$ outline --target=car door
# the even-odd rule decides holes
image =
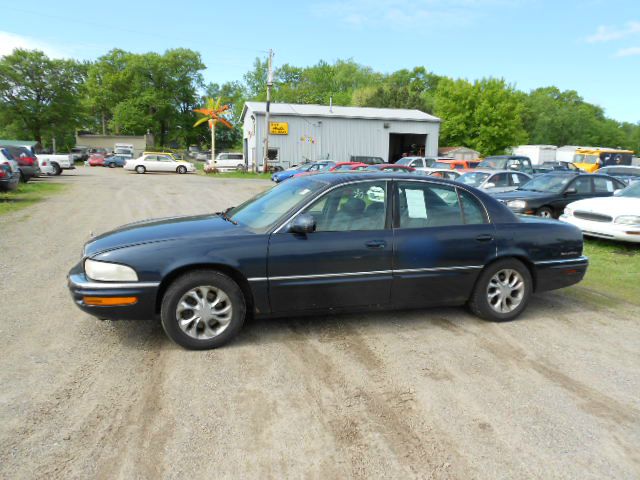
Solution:
[[[156,155],[148,155],[142,158],[142,163],[148,172],[149,171],[160,171],[160,163],[158,160],[158,156]]]
[[[479,272],[496,254],[495,230],[488,217],[483,205],[474,195],[465,189],[436,183],[415,181],[397,181],[394,190],[394,236],[393,277],[391,301],[394,306],[401,307],[463,302],[468,299]]]
[[[556,212],[561,213],[569,203],[594,196],[593,191],[593,185],[591,175],[583,175],[577,177],[567,184],[563,192],[554,199],[551,203]]]
[[[625,186],[620,182],[618,180],[601,176],[594,175],[592,179],[593,180],[594,192],[593,197],[604,197],[611,196],[615,190],[622,188]]]
[[[289,233],[285,227],[270,236],[268,267],[270,300],[272,312],[278,312],[387,305],[390,297],[393,238],[388,210],[388,182],[384,180],[367,180],[339,186],[322,195],[302,212],[312,214],[316,221],[316,231],[305,235]]]
[[[493,193],[498,193],[510,190],[509,174],[505,172],[494,174],[485,184],[485,188],[488,192]]]
[[[158,170],[165,172],[172,172],[176,171],[177,167],[177,162],[170,157],[165,155],[158,155]]]

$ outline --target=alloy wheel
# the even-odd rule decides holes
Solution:
[[[511,269],[503,269],[494,274],[488,284],[486,293],[488,302],[491,308],[498,313],[509,313],[515,310],[521,303],[524,297],[525,289],[525,283],[523,278],[518,271]]]
[[[226,330],[232,320],[233,307],[229,297],[222,289],[212,286],[199,286],[189,290],[180,298],[176,310],[176,319],[181,330],[190,337],[200,340],[206,340],[216,337]]]

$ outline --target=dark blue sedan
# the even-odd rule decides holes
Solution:
[[[105,157],[103,166],[112,168],[119,167],[124,167],[125,162],[131,157],[128,157],[120,155],[113,155],[111,156],[106,158]]]
[[[571,225],[545,219],[516,217],[508,208],[475,188],[436,178],[394,173],[370,175],[351,173],[322,173],[289,180],[236,207],[215,214],[155,220],[128,225],[90,240],[84,247],[83,259],[69,272],[69,287],[77,307],[97,317],[113,319],[144,319],[158,317],[170,339],[187,348],[202,349],[218,347],[239,333],[246,316],[274,316],[349,311],[467,304],[476,315],[495,322],[515,319],[525,309],[532,293],[569,286],[582,280],[587,268],[581,232]]]

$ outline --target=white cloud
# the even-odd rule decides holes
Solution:
[[[40,50],[49,56],[58,58],[67,57],[61,50],[45,42],[29,37],[8,32],[0,31],[0,56],[8,55],[12,53],[14,49],[19,48],[31,50],[35,49]]]
[[[631,47],[627,48],[624,48],[617,51],[615,55],[617,57],[639,56],[640,56],[640,47]]]
[[[606,26],[602,25],[597,27],[596,33],[586,38],[587,43],[599,43],[623,39],[633,35],[640,34],[640,21],[629,21],[623,27]]]
[[[486,8],[492,6],[507,6],[521,3],[522,0],[354,0],[326,0],[316,4],[311,8],[314,14],[328,21],[337,21],[353,27],[374,27],[399,29],[414,28],[431,28],[442,27],[449,28],[470,23],[472,19],[485,13]]]

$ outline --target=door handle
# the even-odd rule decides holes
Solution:
[[[493,236],[489,234],[482,234],[476,237],[476,241],[481,242],[488,242],[493,240]]]
[[[372,249],[382,249],[386,247],[386,242],[383,240],[373,240],[365,243],[365,247]]]

